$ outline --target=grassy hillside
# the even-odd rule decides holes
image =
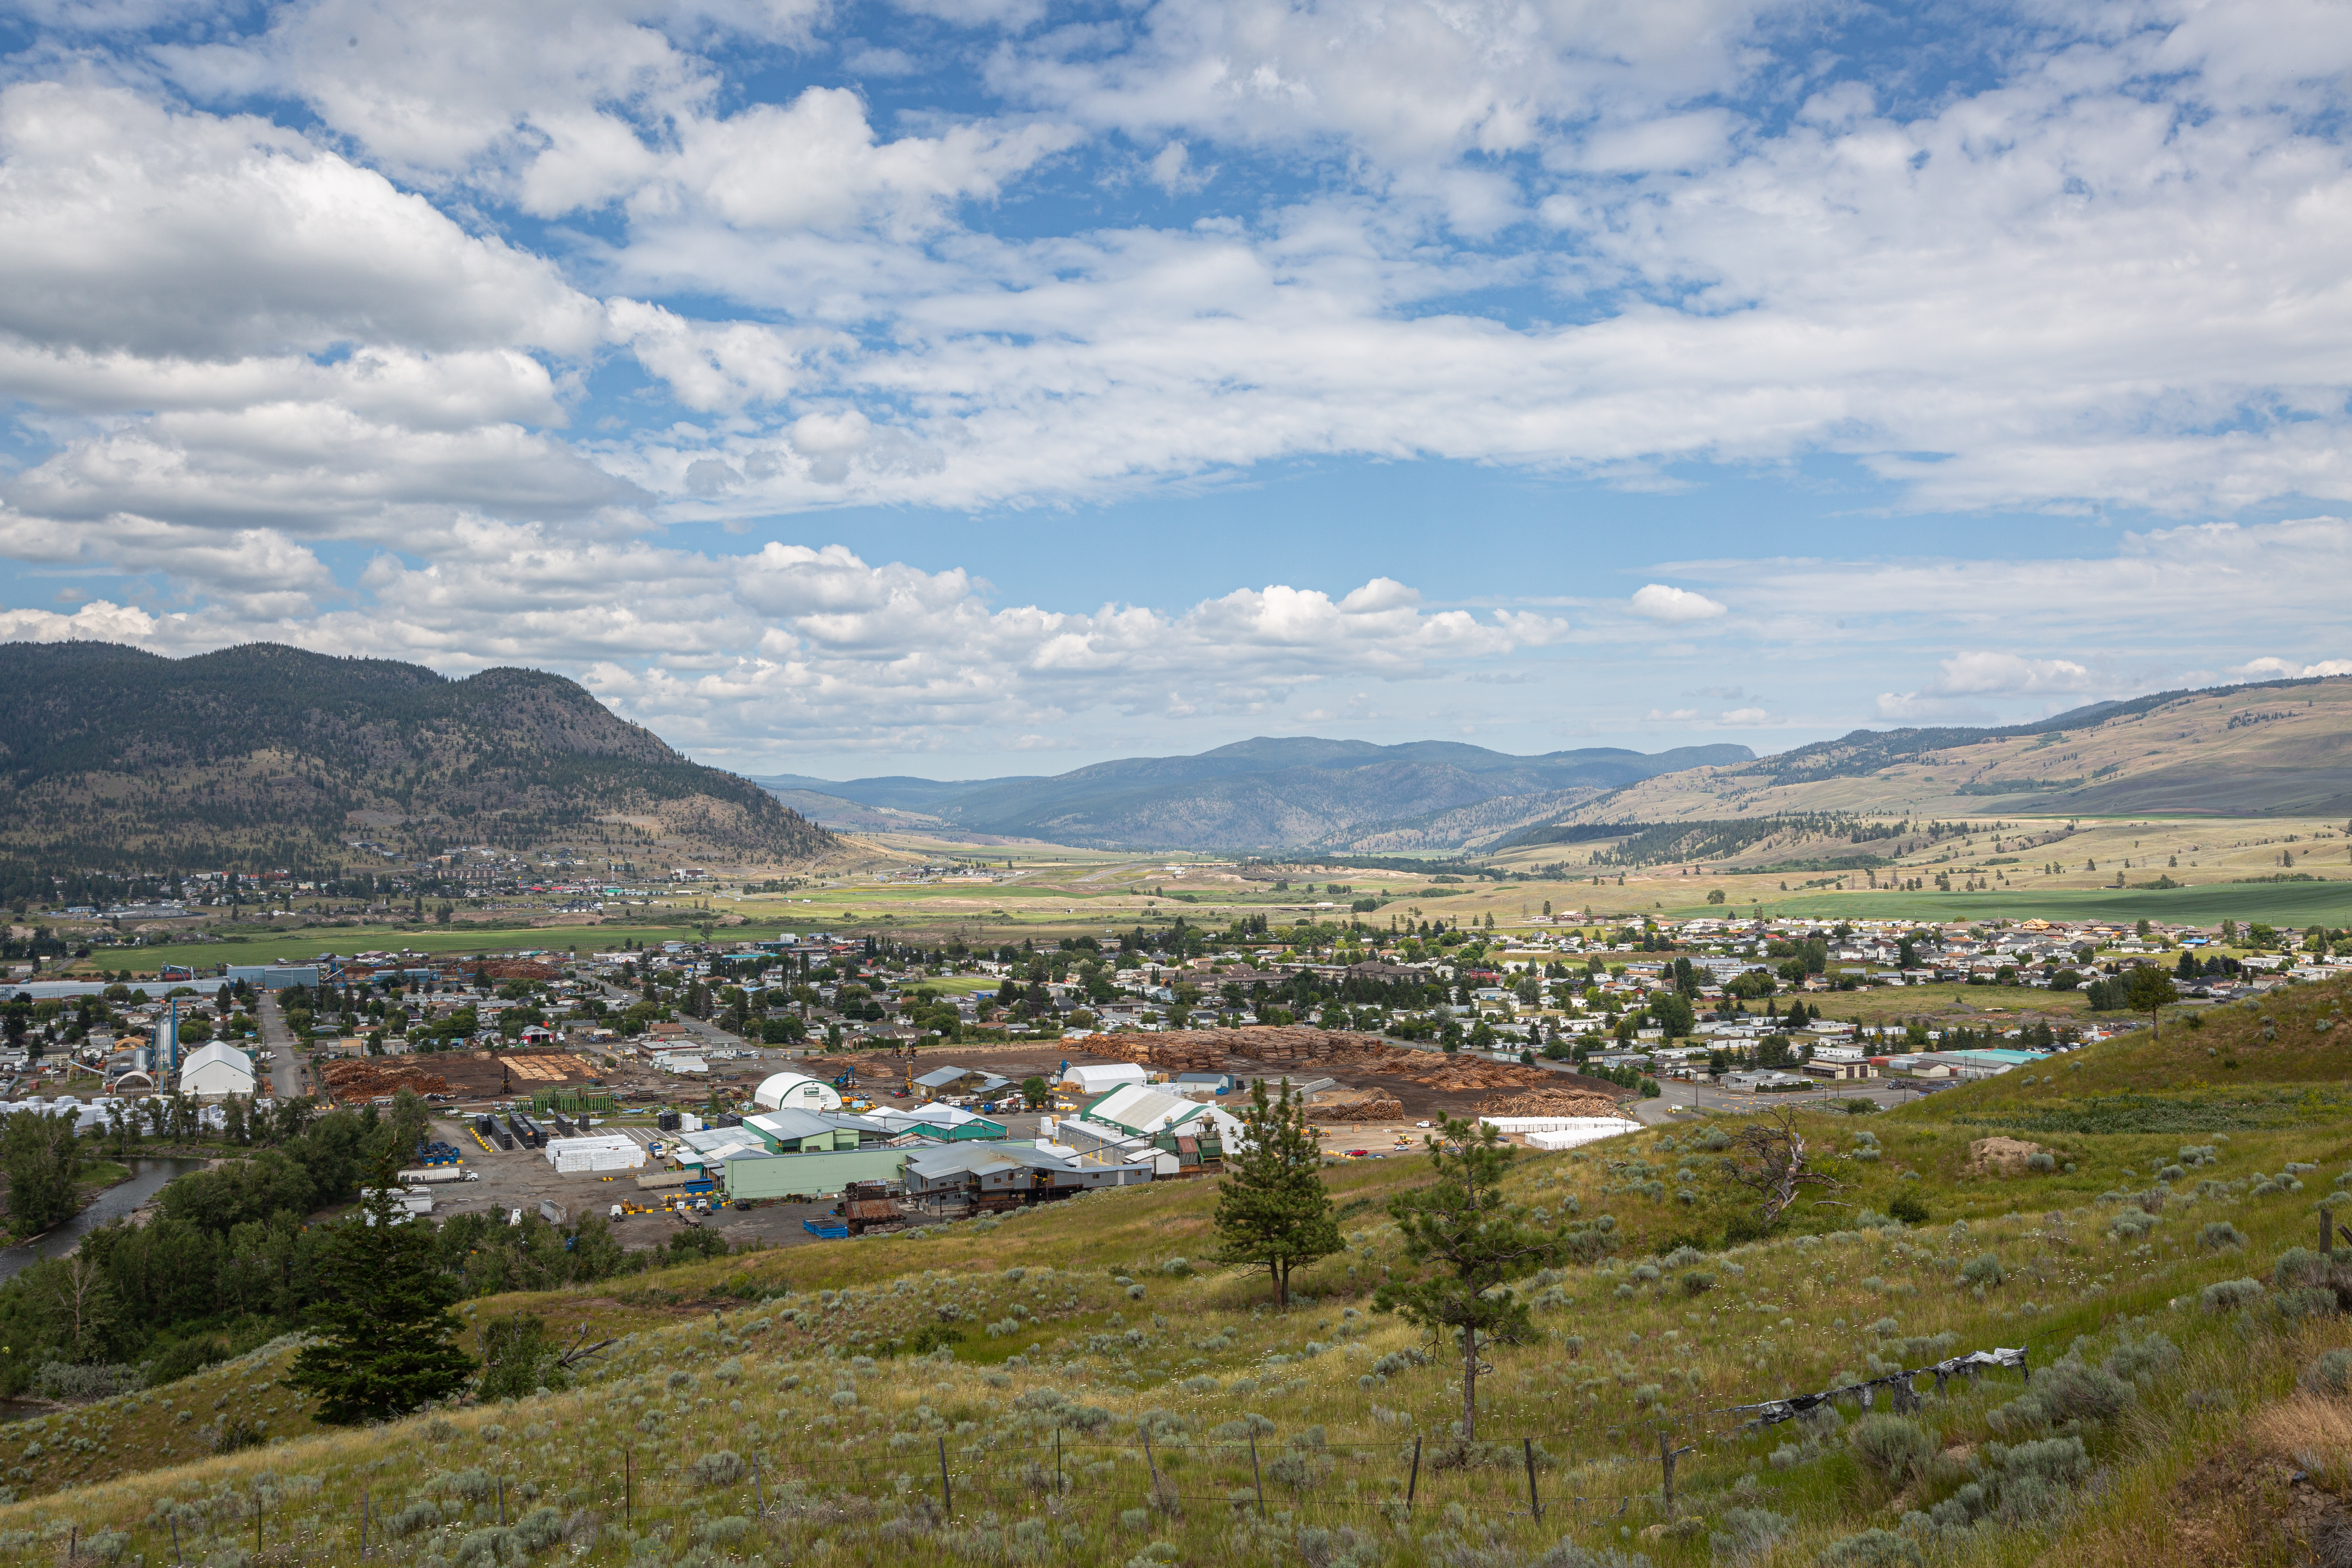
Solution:
[[[0,852],[94,869],[251,868],[256,858],[306,866],[354,858],[344,841],[369,838],[409,854],[479,841],[517,847],[560,840],[584,846],[665,838],[754,859],[802,860],[831,850],[837,842],[746,780],[687,761],[649,731],[619,719],[574,682],[530,669],[491,669],[460,681],[395,661],[333,658],[277,645],[250,645],[175,660],[110,644],[0,644]]]
[[[1581,805],[1568,821],[1649,822],[1804,812],[1850,812],[1883,816],[2100,816],[2175,814],[2244,816],[2280,813],[2326,817],[2352,815],[2352,679],[2336,678],[2179,693],[2002,731],[1930,730],[1863,731],[1746,764],[1696,769],[1647,779]]]
[[[1677,1125],[1516,1165],[1516,1197],[1591,1223],[1598,1257],[1530,1281],[1539,1337],[1494,1352],[1472,1464],[1439,1468],[1433,1455],[1459,1409],[1458,1364],[1369,1306],[1370,1287],[1403,1264],[1382,1200],[1424,1177],[1419,1160],[1357,1164],[1328,1173],[1351,1250],[1315,1267],[1289,1315],[1273,1313],[1257,1281],[1202,1268],[1213,1188],[1169,1183],[916,1234],[715,1260],[607,1288],[473,1302],[471,1320],[520,1308],[625,1337],[580,1386],[506,1405],[429,1414],[371,1432],[318,1432],[272,1379],[284,1345],[172,1385],[0,1430],[0,1464],[23,1500],[0,1510],[0,1553],[55,1557],[68,1540],[166,1562],[175,1520],[185,1561],[227,1563],[268,1559],[356,1562],[363,1505],[386,1558],[418,1565],[545,1560],[638,1564],[796,1562],[1579,1565],[1636,1553],[1655,1564],[1937,1562],[1965,1564],[2298,1563],[2352,1489],[2352,1404],[2308,1369],[2352,1339],[2330,1293],[2299,1288],[2316,1201],[2352,1158],[2340,1088],[2352,1061],[2338,989],[2315,989],[2185,1029],[2110,1042],[2052,1069],[1950,1091],[1890,1114],[1801,1113],[1799,1124],[1838,1188],[1809,1193],[1773,1240],[1723,1244],[1742,1200],[1710,1145],[1744,1118]],[[1951,1379],[1900,1420],[1850,1400],[1805,1419],[1752,1429],[1731,1409],[1993,1346],[2024,1346],[2033,1369]],[[1979,1169],[1969,1145],[1986,1136],[2020,1137],[2052,1153],[2049,1171]],[[203,1449],[227,1415],[283,1442],[222,1456]],[[1659,1434],[1680,1453],[1671,1514],[1660,1491]],[[1908,1227],[1879,1219],[1905,1194],[1930,1215]]]

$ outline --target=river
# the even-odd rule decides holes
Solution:
[[[31,1243],[0,1249],[0,1279],[5,1279],[38,1260],[67,1255],[91,1230],[137,1208],[175,1176],[205,1168],[206,1161],[194,1159],[136,1158],[129,1162],[132,1173],[129,1179],[105,1190],[86,1208]]]

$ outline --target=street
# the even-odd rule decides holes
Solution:
[[[309,1068],[298,1054],[298,1045],[285,1022],[277,994],[261,989],[257,1015],[264,1059],[268,1068],[273,1095],[283,1101],[308,1092]]]

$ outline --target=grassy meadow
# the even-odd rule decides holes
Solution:
[[[1168,1183],[887,1237],[731,1257],[601,1286],[467,1303],[468,1323],[519,1309],[616,1341],[573,1386],[516,1403],[433,1411],[374,1430],[322,1429],[277,1378],[294,1348],[283,1342],[173,1384],[0,1428],[0,1468],[18,1500],[0,1510],[0,1559],[57,1561],[69,1543],[108,1556],[206,1563],[357,1562],[364,1517],[371,1558],[410,1564],[865,1563],[1577,1565],[1635,1553],[1654,1563],[2285,1564],[2352,1491],[2352,1400],[2321,1358],[2352,1342],[2311,1258],[2323,1198],[2352,1207],[2343,987],[2294,989],[1879,1114],[1795,1113],[1828,1186],[1807,1188],[1769,1240],[1729,1242],[1750,1195],[1725,1174],[1720,1142],[1745,1117],[1700,1119],[1513,1164],[1513,1198],[1585,1226],[1587,1258],[1528,1279],[1538,1334],[1492,1352],[1471,1453],[1445,1442],[1461,1412],[1459,1358],[1370,1307],[1370,1289],[1403,1264],[1385,1199],[1427,1177],[1419,1157],[1328,1169],[1347,1250],[1305,1271],[1291,1311],[1275,1312],[1263,1280],[1208,1265],[1213,1184]],[[1916,1411],[1890,1413],[1891,1389],[1759,1428],[1734,1408],[1993,1347],[2024,1347],[2033,1378],[2002,1368],[1922,1390]],[[1988,1169],[1970,1145],[2013,1138],[2047,1159]],[[1661,1487],[1660,1435],[1677,1453],[1671,1511]],[[1882,1218],[1907,1194],[1928,1216],[1906,1226]]]

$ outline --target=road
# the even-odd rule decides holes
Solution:
[[[1680,1080],[1662,1081],[1660,1098],[1633,1101],[1633,1115],[1647,1124],[1665,1122],[1680,1110],[1729,1110],[1753,1112],[1769,1106],[1818,1107],[1827,1100],[1867,1100],[1886,1109],[1918,1096],[1904,1080],[1874,1079],[1827,1082],[1813,1089],[1770,1094],[1732,1090]]]
[[[280,1100],[294,1098],[308,1092],[309,1068],[296,1054],[297,1042],[285,1021],[276,993],[265,990],[261,992],[257,1019],[261,1041],[273,1092]]]

